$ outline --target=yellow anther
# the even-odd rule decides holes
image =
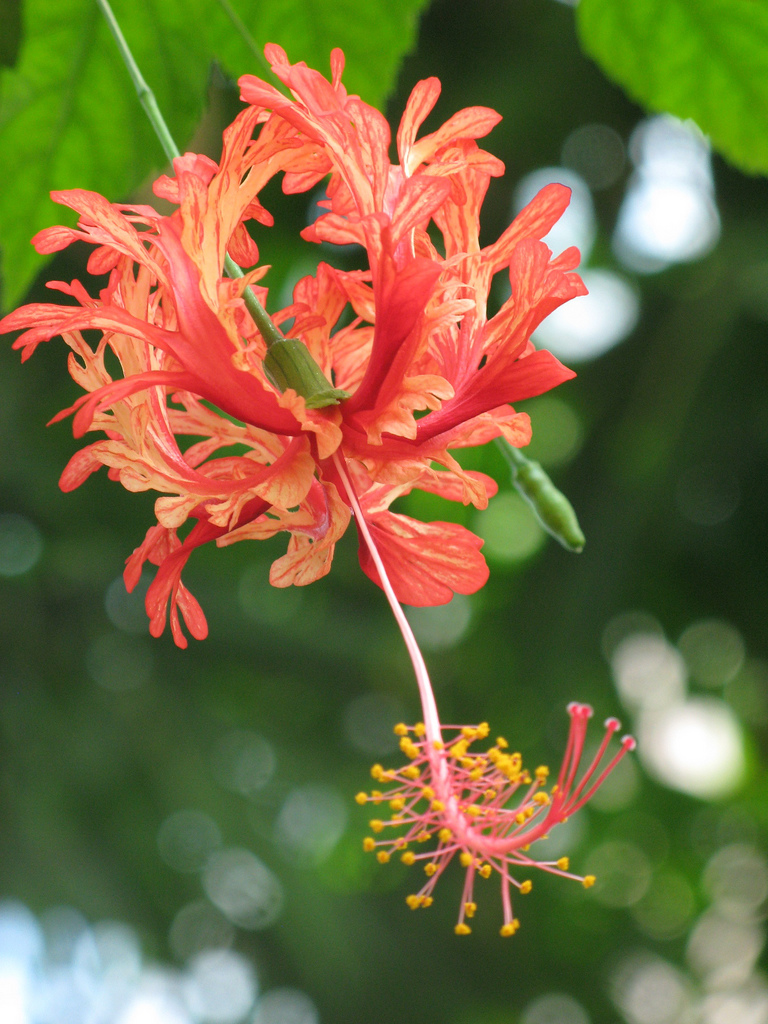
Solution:
[[[490,747],[486,753],[486,755],[492,763],[496,764],[502,756],[501,752],[498,747]]]
[[[507,749],[509,745],[505,738],[499,735],[496,740],[496,744],[499,748],[503,749]]]
[[[533,802],[541,806],[545,806],[549,804],[550,800],[548,795],[544,792],[537,792],[533,797]]]
[[[417,747],[407,735],[401,738],[399,746],[401,750],[405,755],[407,757],[412,760],[419,756],[419,751]]]
[[[519,825],[523,825],[526,820],[526,816],[524,812],[519,812],[515,817],[515,822]]]
[[[418,779],[420,773],[418,768],[410,764],[401,770],[401,774],[405,777],[411,780],[415,780]]]
[[[363,850],[366,852],[372,852],[375,848],[375,840],[371,837],[366,837],[363,841]]]
[[[467,935],[471,934],[471,928],[464,923],[461,923],[456,925],[454,930],[456,935]]]
[[[415,862],[415,854],[411,851],[406,851],[400,858],[403,863],[409,866]]]
[[[535,771],[536,778],[546,779],[549,775],[549,768],[544,765],[538,766]]]
[[[592,875],[588,875],[583,878],[582,882],[583,888],[591,888],[595,883],[596,877]]]
[[[497,791],[493,788],[489,788],[484,794],[484,799],[489,801],[495,799],[497,795]]]
[[[449,842],[452,838],[452,833],[450,829],[444,826],[438,833],[438,837],[441,842],[445,843]]]
[[[421,903],[422,907],[427,908],[432,905],[434,901],[432,896],[421,896]]]
[[[374,819],[369,822],[369,826],[374,832],[378,833],[382,831],[384,827],[384,822],[378,819]]]
[[[527,844],[523,846],[522,845],[521,850],[524,852],[528,852],[530,849],[530,844]]]
[[[379,850],[377,853],[377,860],[382,864],[388,863],[390,860],[390,852],[383,850]]]
[[[431,800],[435,797],[435,792],[430,786],[424,786],[421,791],[421,795],[424,799]]]
[[[389,801],[390,808],[394,811],[401,811],[405,806],[405,798],[399,797]]]
[[[521,883],[519,892],[522,894],[528,894],[532,889],[532,880],[526,880]]]
[[[409,731],[407,726],[403,723],[399,723],[395,725],[393,730],[395,734],[402,737],[407,736]]]
[[[361,805],[365,804],[368,800],[368,795],[364,792],[359,792],[355,797],[356,802]]]
[[[439,740],[434,740],[432,746],[435,751],[440,751],[444,749],[444,744]]]
[[[483,767],[475,767],[469,774],[469,778],[474,782],[478,781],[482,777],[483,773]]]
[[[474,741],[478,736],[476,728],[467,726],[461,729],[461,734],[463,738],[470,742]]]
[[[371,799],[374,804],[380,804],[384,798],[382,792],[374,789],[371,794]]]
[[[457,759],[464,757],[467,752],[468,744],[466,740],[460,740],[455,743],[448,749],[451,756]]]
[[[500,935],[503,937],[509,937],[515,934],[515,930],[514,926],[510,921],[510,923],[503,925],[500,930]]]
[[[425,831],[422,831],[417,834],[416,839],[417,842],[422,843],[428,841],[430,837],[429,833]]]
[[[466,868],[470,866],[473,862],[473,858],[471,854],[467,851],[463,851],[460,855],[460,862],[462,866]]]
[[[388,782],[395,781],[397,774],[395,770],[390,769],[382,772],[381,777],[381,781]]]
[[[424,870],[425,874],[429,877],[433,876],[437,870],[437,865],[433,862],[429,862],[424,866]]]
[[[556,865],[559,870],[564,871],[569,871],[569,859],[566,855],[558,860]]]
[[[481,722],[477,727],[477,734],[478,738],[482,739],[486,738],[489,734],[490,728],[488,722]]]
[[[380,781],[383,773],[383,767],[379,764],[374,764],[371,769],[371,775],[375,780]]]
[[[406,902],[409,907],[413,910],[418,909],[421,905],[421,897],[415,894],[411,894],[406,897]]]
[[[484,879],[488,879],[491,875],[492,871],[492,868],[490,864],[482,864],[478,870],[478,872]]]
[[[430,805],[430,809],[438,813],[444,811],[445,807],[444,803],[439,800],[433,800]]]
[[[462,757],[459,762],[462,768],[466,770],[471,770],[474,766],[474,759],[471,757]]]
[[[426,731],[425,724],[422,722],[418,722],[414,727],[413,731],[416,736],[420,737],[424,735]]]
[[[477,817],[483,813],[483,809],[477,805],[473,804],[466,808],[466,812],[467,814],[473,817]]]
[[[472,902],[465,902],[464,906],[465,912],[467,917],[471,918],[476,914],[477,907],[476,903]]]
[[[408,845],[404,837],[400,836],[395,840],[394,844],[394,848],[400,850],[406,850]]]

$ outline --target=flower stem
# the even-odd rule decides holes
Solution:
[[[108,0],[96,0],[114,37],[121,55],[135,87],[139,99],[168,159],[172,161],[181,155],[162,115],[153,92],[145,80],[135,60],[112,10]]]
[[[442,735],[435,699],[425,662],[413,632],[395,593],[361,508],[352,483],[344,465],[342,458],[337,451],[333,456],[334,463],[346,490],[359,527],[378,572],[383,589],[402,635],[411,659],[418,684],[426,730],[426,737],[429,743],[441,741]]]
[[[306,347],[294,339],[286,339],[271,319],[248,285],[243,292],[244,302],[270,353],[274,346],[278,346],[271,364],[267,364],[267,371],[274,384],[282,391],[291,388],[304,397],[308,408],[321,408],[335,404],[349,396],[347,392],[334,388],[324,375]],[[109,0],[96,0],[113,35],[142,105],[168,159],[172,161],[180,156],[180,152],[161,112],[154,94],[142,74],[111,8]],[[232,278],[244,277],[243,270],[226,254],[224,264],[225,273]],[[298,355],[292,347],[286,352],[283,346],[291,341],[303,349]]]
[[[541,526],[565,548],[575,553],[581,553],[586,542],[573,507],[564,494],[558,490],[539,463],[528,459],[525,455],[503,438],[497,438],[496,442],[512,473],[512,483],[532,509]]]

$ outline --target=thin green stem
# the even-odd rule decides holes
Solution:
[[[171,161],[181,155],[162,115],[153,92],[145,80],[134,58],[111,8],[108,0],[96,0],[114,37],[121,55],[135,87],[139,99],[153,127],[167,157]]]
[[[279,370],[278,381],[268,364],[267,371],[280,390],[291,388],[304,397],[309,408],[321,408],[334,404],[347,397],[347,393],[335,388],[325,377],[304,345],[299,359],[286,357],[282,351],[275,355],[275,368]],[[111,8],[108,0],[96,0],[113,35],[142,105],[168,159],[172,161],[181,154],[160,110],[153,92],[142,75]],[[279,343],[284,346],[287,340],[269,316],[249,286],[243,290],[244,303],[269,350]],[[232,278],[243,278],[243,270],[225,253],[224,272]],[[237,18],[236,13],[220,0],[230,17]],[[242,28],[255,49],[255,45],[243,24]]]

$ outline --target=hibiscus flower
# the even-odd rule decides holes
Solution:
[[[569,192],[564,186],[549,185],[524,209],[493,245],[479,246],[479,214],[491,177],[503,173],[502,163],[476,145],[500,117],[485,107],[460,111],[435,132],[418,139],[418,131],[440,95],[436,78],[419,83],[410,97],[397,134],[398,165],[389,160],[390,131],[383,115],[343,88],[341,50],[333,51],[331,82],[270,44],[265,50],[275,72],[291,89],[291,99],[249,75],[240,80],[246,108],[225,132],[221,161],[190,153],[174,161],[174,176],[158,178],[153,191],[177,207],[169,216],[147,206],[116,204],[83,189],[52,193],[53,198],[79,212],[77,228],[49,227],[32,239],[39,252],[56,252],[78,239],[95,245],[88,272],[110,276],[96,299],[78,282],[50,282],[76,304],[28,304],[0,321],[0,331],[23,330],[14,343],[26,360],[39,343],[60,334],[71,349],[69,371],[86,393],[54,419],[73,413],[74,436],[96,431],[106,435],[74,455],[60,481],[65,491],[77,486],[102,465],[129,490],[157,490],[156,521],[126,564],[126,586],[134,587],[147,560],[159,567],[146,599],[152,634],[162,633],[169,609],[175,643],[186,646],[179,613],[195,638],[207,634],[204,613],[181,581],[181,571],[194,548],[211,541],[219,545],[289,533],[288,551],[271,566],[273,585],[307,584],[329,572],[335,544],[349,525],[352,503],[338,466],[349,475],[399,601],[419,605],[439,604],[481,588],[488,576],[479,538],[455,523],[423,523],[390,510],[393,501],[417,488],[484,509],[497,487],[489,476],[463,470],[451,451],[502,437],[518,448],[530,440],[530,421],[510,404],[541,393],[574,376],[548,352],[534,350],[530,335],[549,312],[583,291],[574,248],[554,258],[542,240],[568,204]],[[254,320],[252,297],[268,305],[259,248],[245,225],[273,223],[258,194],[279,173],[285,193],[308,191],[326,180],[322,214],[302,234],[311,241],[362,245],[366,261],[358,271],[338,270],[324,262],[295,286],[291,305]],[[492,279],[502,270],[510,276],[511,296],[493,317],[486,310]],[[361,536],[360,559],[364,571],[379,584],[381,574]],[[226,257],[250,269],[242,279],[225,277]],[[102,332],[95,348],[84,340],[85,329]],[[278,326],[291,322],[290,338],[283,341]],[[320,382],[320,401],[305,371]],[[198,438],[183,450],[180,437]]]

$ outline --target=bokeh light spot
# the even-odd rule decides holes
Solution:
[[[199,900],[187,904],[178,911],[174,918],[169,931],[169,943],[174,956],[182,962],[206,950],[224,949],[230,946],[234,937],[234,930],[231,924],[218,909],[205,900]]]
[[[221,845],[222,838],[217,823],[208,815],[198,810],[180,810],[167,817],[160,827],[157,838],[158,848],[162,859],[171,867],[181,872],[192,873],[199,871],[204,867],[211,853]]]
[[[196,1019],[211,1024],[238,1024],[251,1008],[256,996],[256,980],[252,967],[243,957],[231,950],[209,950],[197,954],[190,962],[184,984],[185,997]]]
[[[275,825],[275,836],[284,853],[291,859],[305,865],[322,863],[329,856],[345,830],[348,818],[346,803],[336,789],[322,784],[311,784],[293,789],[288,795],[278,815]]]
[[[684,976],[669,963],[650,954],[639,954],[624,960],[612,978],[612,993],[614,1001],[627,1020],[628,1024],[680,1024],[684,1019],[691,1002],[688,983]]]
[[[629,335],[637,324],[640,308],[637,292],[630,284],[612,270],[586,268],[579,272],[589,293],[576,297],[558,307],[537,328],[533,339],[538,348],[547,349],[567,364],[595,359],[608,351]]]
[[[600,845],[591,852],[588,858],[589,873],[597,876],[593,891],[596,900],[612,908],[630,907],[645,895],[651,880],[651,867],[647,857],[640,848],[631,843],[611,840]]]
[[[696,924],[690,936],[687,947],[687,957],[693,969],[713,988],[734,987],[745,982],[750,976],[761,953],[765,940],[764,932],[755,922],[741,922],[729,920],[721,915],[716,908],[704,913]]]
[[[145,597],[152,579],[152,573],[144,572],[133,591],[128,593],[122,576],[116,578],[107,588],[105,595],[105,611],[110,621],[117,629],[130,634],[139,635],[146,634],[148,630],[148,619],[145,607]]]
[[[304,993],[296,989],[285,987],[271,990],[263,995],[257,1005],[252,1024],[319,1024],[320,1018],[317,1010],[311,999]]]
[[[718,912],[731,919],[738,920],[751,919],[768,897],[768,861],[765,855],[754,846],[739,843],[729,845],[716,852],[708,862],[703,875],[704,887],[717,907]]]
[[[489,560],[501,563],[514,563],[530,558],[542,548],[546,540],[546,533],[539,525],[527,504],[517,493],[505,492],[494,497],[485,511],[476,513],[473,521],[475,530],[485,541],[483,552]]]
[[[639,273],[653,273],[679,262],[695,261],[710,252],[719,239],[720,221],[714,200],[709,148],[706,139],[691,121],[684,123],[666,114],[645,120],[636,129],[630,141],[630,150],[636,168],[620,211],[613,242],[616,255],[628,268]]]
[[[571,132],[563,144],[561,154],[562,164],[580,175],[593,192],[608,188],[622,176],[626,162],[626,150],[623,140],[616,130],[605,124],[593,123],[583,125]]]
[[[224,788],[250,798],[259,793],[272,779],[276,766],[276,758],[274,750],[268,740],[258,733],[248,730],[234,730],[221,737],[214,747],[211,756],[212,771],[216,779]]]
[[[393,731],[394,726],[407,717],[403,704],[393,696],[375,692],[369,692],[356,697],[346,705],[343,714],[344,733],[351,745],[367,755],[382,756],[394,752],[397,748],[398,740]]]
[[[580,449],[584,438],[583,424],[579,416],[569,403],[558,397],[549,394],[532,400],[524,408],[531,416],[533,431],[531,443],[525,450],[526,455],[550,469],[565,465],[573,459]]]
[[[628,708],[661,708],[682,699],[685,691],[686,669],[683,659],[679,652],[661,636],[655,633],[632,633],[620,641],[615,647],[611,656],[611,667],[618,693]]]
[[[24,516],[14,513],[0,514],[0,576],[13,577],[21,575],[32,569],[41,556],[43,548],[43,540],[38,528]]]
[[[449,603],[440,606],[419,608],[407,607],[406,614],[417,640],[422,647],[428,650],[436,650],[447,649],[458,644],[466,634],[472,619],[472,604],[467,596],[455,594]]]
[[[283,891],[281,883],[271,870],[251,852],[245,849],[233,847],[216,852],[212,855],[203,875],[203,886],[208,897],[234,925],[249,930],[258,930],[268,927],[279,917],[283,904]]]
[[[662,710],[642,714],[638,730],[638,751],[646,768],[668,787],[705,799],[718,799],[732,793],[742,782],[746,770],[741,729],[733,712],[724,702],[711,698],[696,698],[672,705]]]
[[[590,1024],[590,1019],[583,1007],[577,1001],[567,994],[549,993],[535,999],[526,1006],[520,1018],[520,1024]]]
[[[692,678],[703,685],[714,688],[723,686],[734,678],[743,664],[745,653],[744,641],[736,628],[724,621],[713,619],[708,619],[694,623],[683,632],[677,645],[684,658]]]
[[[643,932],[654,940],[666,940],[678,937],[684,933],[695,911],[696,906],[694,894],[688,881],[681,872],[670,870],[663,870],[654,873],[650,887],[642,898],[632,908],[633,917]]]
[[[645,634],[664,638],[664,632],[658,620],[648,612],[640,610],[633,610],[620,613],[612,617],[606,625],[601,638],[601,648],[606,661],[611,662],[614,652],[621,642],[633,634]]]

